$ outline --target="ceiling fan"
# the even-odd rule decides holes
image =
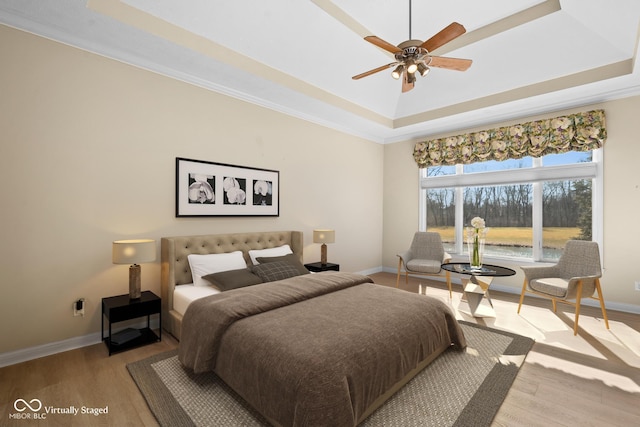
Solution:
[[[376,36],[366,36],[365,40],[381,48],[394,54],[396,61],[354,76],[351,78],[357,80],[392,67],[396,67],[391,74],[394,79],[402,79],[402,92],[407,92],[414,88],[416,78],[415,73],[425,76],[429,73],[430,67],[434,67],[460,71],[466,71],[471,65],[473,60],[435,56],[429,53],[465,33],[466,29],[460,24],[455,21],[429,39],[425,41],[411,39],[411,0],[409,0],[409,40],[403,42],[396,46]]]

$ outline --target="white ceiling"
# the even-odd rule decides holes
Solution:
[[[637,51],[640,17],[640,0],[451,0],[435,2],[412,0],[411,39],[426,40],[455,20],[466,27],[467,33],[432,53],[437,55],[473,59],[473,65],[465,72],[434,68],[427,77],[418,77],[413,91],[402,94],[400,81],[392,79],[388,70],[354,81],[350,77],[393,61],[392,55],[363,40],[365,35],[375,35],[395,45],[409,39],[409,1],[369,0],[121,0],[0,0],[0,22],[5,24],[192,83],[301,118],[382,143],[416,138],[520,117],[640,94],[640,75]]]

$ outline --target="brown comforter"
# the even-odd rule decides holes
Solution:
[[[302,276],[225,292],[195,301],[189,307],[183,319],[179,358],[183,365],[197,373],[212,370],[240,395],[273,423],[285,426],[355,426],[374,406],[378,406],[383,395],[425,360],[453,345],[461,349],[466,346],[464,336],[450,309],[439,300],[371,283],[369,277],[348,273],[322,273]]]

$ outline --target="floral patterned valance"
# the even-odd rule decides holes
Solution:
[[[524,123],[471,133],[420,142],[415,145],[413,156],[419,168],[442,165],[468,164],[482,161],[516,159],[528,156],[539,157],[547,154],[560,153],[571,151],[588,151],[602,147],[606,138],[605,115],[603,110],[592,110],[592,111]]]

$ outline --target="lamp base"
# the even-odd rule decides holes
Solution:
[[[141,296],[141,265],[135,264],[130,266],[129,271],[129,293],[130,299],[139,299]]]
[[[322,265],[326,265],[327,263],[327,245],[323,243],[321,246],[321,263]]]

